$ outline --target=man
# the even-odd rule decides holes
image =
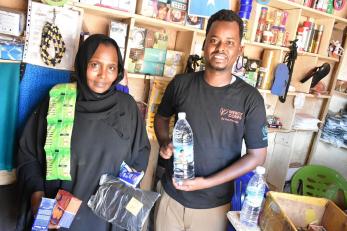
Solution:
[[[210,17],[207,25],[205,42],[203,47],[206,66],[206,71],[186,74],[176,76],[169,84],[164,95],[155,118],[155,130],[160,146],[160,154],[163,159],[170,159],[166,172],[161,181],[164,190],[156,212],[156,231],[226,231],[226,212],[230,209],[229,205],[233,190],[233,180],[238,177],[252,170],[257,166],[263,164],[266,158],[267,136],[265,106],[262,98],[257,90],[231,74],[234,62],[242,52],[241,40],[243,31],[242,21],[237,14],[229,10],[221,10]],[[179,112],[186,112],[187,119],[192,128],[194,135],[194,146],[195,178],[191,180],[186,180],[180,185],[176,184],[172,178],[172,163],[173,147],[169,132],[169,124],[170,116]],[[242,139],[246,140],[247,154],[241,157]]]

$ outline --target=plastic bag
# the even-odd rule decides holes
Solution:
[[[100,178],[100,185],[95,195],[90,198],[88,205],[96,215],[121,228],[131,231],[140,231],[142,228],[155,202],[160,196],[160,194],[155,192],[142,190],[138,188],[134,188],[126,184],[114,176],[105,174]]]

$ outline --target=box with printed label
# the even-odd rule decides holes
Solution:
[[[165,65],[164,67],[164,71],[163,75],[167,77],[174,77],[175,75],[183,73],[183,66],[169,65]]]
[[[161,63],[165,63],[166,55],[166,50],[159,49],[153,48],[145,48],[144,56],[144,60],[146,61],[153,62]]]
[[[24,31],[25,21],[25,14],[22,12],[6,8],[0,7],[0,33],[15,36],[20,36],[22,35]]]
[[[177,65],[179,66],[184,64],[184,53],[179,51],[169,50],[168,49],[166,53],[166,57],[165,64],[168,65]]]
[[[125,46],[127,31],[127,24],[115,21],[111,21],[109,31],[109,36],[116,41],[118,45],[120,48],[124,48]]]

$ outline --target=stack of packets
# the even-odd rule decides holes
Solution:
[[[168,50],[166,54],[165,64],[164,69],[164,76],[169,77],[173,77],[177,74],[183,73],[184,55],[184,53],[179,51]]]
[[[68,228],[70,227],[79,208],[82,202],[82,201],[75,197],[70,193],[63,190],[59,190],[57,194],[55,199],[43,198],[42,199],[39,209],[32,227],[32,230],[36,231],[37,230],[48,230],[49,223],[53,225],[58,225],[59,227]]]
[[[130,60],[128,66],[128,71],[134,73],[142,73],[144,74],[161,76],[163,75],[165,59],[166,57],[166,51],[168,44],[168,36],[166,33],[159,30],[157,31],[150,29],[135,27],[130,34],[130,39],[129,43],[130,45]]]

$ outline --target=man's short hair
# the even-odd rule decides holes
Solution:
[[[221,10],[220,10],[211,16],[208,21],[206,29],[206,35],[207,35],[210,29],[213,22],[218,21],[238,22],[239,30],[240,40],[242,40],[243,32],[243,22],[239,15],[232,11],[232,10],[223,9]]]

